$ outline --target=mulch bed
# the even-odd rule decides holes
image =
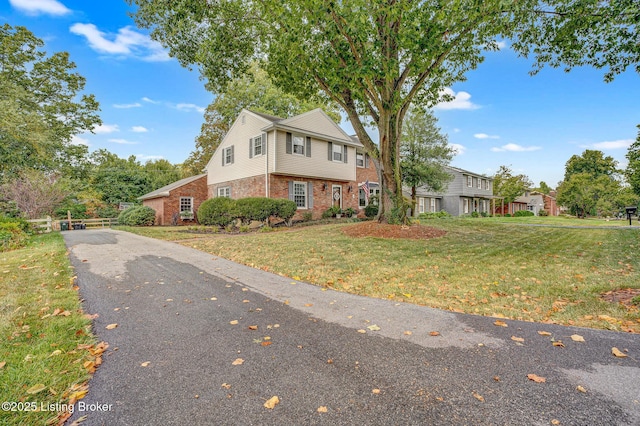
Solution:
[[[343,228],[343,232],[347,235],[353,237],[372,237],[385,238],[408,239],[428,239],[441,237],[445,235],[447,231],[420,225],[413,225],[409,226],[382,224],[376,221],[367,221]]]
[[[640,296],[640,289],[619,289],[621,290],[609,291],[602,294],[601,297],[603,300],[608,301],[614,303],[620,303],[628,307],[637,307],[639,306],[632,301],[635,297]]]

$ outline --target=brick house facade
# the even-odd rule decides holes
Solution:
[[[208,198],[206,180],[206,174],[186,178],[168,185],[157,190],[139,197],[143,204],[154,209],[156,213],[156,225],[190,224],[197,223],[196,213],[201,203]]]

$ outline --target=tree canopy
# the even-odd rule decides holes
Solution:
[[[511,203],[518,197],[523,195],[532,185],[532,183],[528,177],[523,174],[515,175],[509,166],[502,165],[493,177],[493,188],[494,194],[501,196],[503,199],[504,203]]]
[[[323,95],[338,103],[347,115],[358,137],[378,167],[382,188],[379,217],[383,219],[389,215],[392,202],[396,203],[396,211],[403,211],[402,182],[400,163],[400,145],[404,118],[411,104],[430,106],[443,99],[443,89],[455,82],[464,80],[466,72],[477,67],[483,60],[483,51],[498,49],[497,41],[505,37],[514,39],[513,47],[522,54],[535,53],[536,63],[564,64],[569,67],[586,63],[597,66],[611,64],[611,72],[615,74],[637,59],[637,45],[620,47],[626,42],[635,43],[638,6],[633,0],[622,0],[626,7],[621,9],[613,2],[595,2],[588,0],[461,1],[457,0],[417,2],[377,0],[352,0],[343,2],[303,0],[293,2],[233,0],[206,2],[195,0],[172,2],[161,0],[127,0],[139,6],[134,17],[138,25],[152,28],[152,37],[170,48],[170,54],[186,66],[197,64],[211,91],[222,93],[229,81],[247,72],[252,61],[260,60],[276,85],[302,98],[311,99]],[[368,124],[377,127],[379,139],[376,144],[366,131]],[[607,47],[605,57],[598,56],[596,48]],[[573,38],[569,30],[578,32]],[[607,36],[599,43],[599,36]]]
[[[626,178],[633,192],[638,196],[640,196],[640,124],[638,127],[638,134],[635,140],[628,149],[626,156],[628,163],[625,173]]]
[[[49,56],[41,49],[45,43],[24,27],[13,27],[5,23],[0,30],[0,180],[10,178],[26,168],[55,171],[81,160],[87,153],[86,147],[71,145],[71,139],[73,135],[90,130],[101,122],[98,115],[99,107],[93,95],[82,94],[86,79],[74,71],[76,65],[70,60],[68,52],[58,52]]]
[[[613,178],[619,173],[617,160],[610,156],[605,157],[603,152],[598,150],[586,150],[580,155],[573,155],[567,162],[565,168],[565,181],[569,179],[573,174],[586,173],[595,178],[602,176]]]

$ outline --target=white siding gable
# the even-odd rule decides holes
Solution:
[[[354,142],[337,124],[320,109],[316,109],[278,122],[280,126],[292,127],[307,132],[320,135],[325,135],[330,138],[345,142],[352,145]]]

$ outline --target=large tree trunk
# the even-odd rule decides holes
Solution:
[[[379,176],[381,177],[380,188],[381,189],[379,209],[377,220],[382,223],[407,223],[406,211],[408,206],[402,193],[402,184],[400,164],[400,143],[401,129],[399,129],[398,111],[394,114],[389,112],[382,112],[379,117],[378,127],[380,138],[380,167]]]

